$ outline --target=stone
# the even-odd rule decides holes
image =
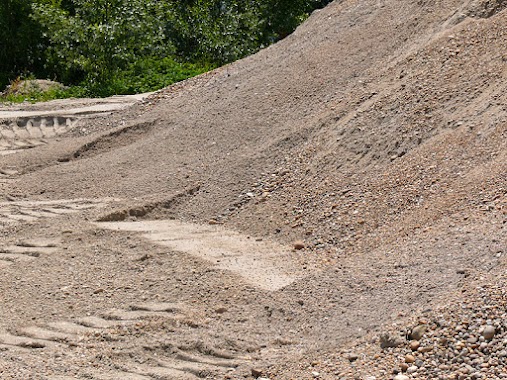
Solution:
[[[404,344],[403,338],[385,333],[380,336],[380,345],[382,349],[398,347]]]
[[[425,333],[427,329],[427,326],[425,325],[419,325],[412,329],[412,330],[410,334],[410,338],[417,341],[421,340]]]
[[[301,250],[305,248],[305,243],[303,241],[297,240],[299,241],[294,242],[293,246],[295,250]]]
[[[393,380],[410,380],[410,378],[409,377],[405,375],[399,374],[400,375],[396,375]]]
[[[413,355],[407,354],[405,357],[405,362],[408,363],[414,363],[416,359],[415,358]]]
[[[253,368],[252,367],[251,372],[252,376],[255,378],[259,378],[263,375],[263,371],[259,369]]]
[[[413,351],[417,351],[420,346],[420,345],[419,341],[415,340],[411,342],[410,343],[410,349]]]
[[[487,340],[491,340],[495,336],[496,330],[494,326],[489,325],[485,327],[482,333],[482,336]]]

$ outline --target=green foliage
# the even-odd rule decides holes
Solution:
[[[174,42],[178,50],[178,54],[191,60],[197,60],[221,64],[234,61],[258,50],[262,45],[264,39],[262,33],[265,23],[262,19],[262,9],[256,1],[247,2],[231,0],[197,0],[186,2],[176,2],[172,4],[170,12],[167,17],[166,32]]]
[[[30,2],[25,0],[2,0],[0,3],[0,89],[6,85],[20,74],[33,71],[42,71],[42,58],[40,53],[44,43],[40,37],[40,29],[37,23],[33,22],[30,17]]]
[[[129,68],[121,72],[115,77],[114,84],[119,94],[125,94],[140,93],[154,91],[172,84],[203,73],[208,71],[214,68],[214,66],[177,62],[174,58],[168,57],[160,59],[151,57],[147,57],[130,65]]]
[[[165,43],[160,24],[160,12],[158,8],[158,2],[147,2],[140,0],[73,0],[75,14],[71,15],[69,11],[63,9],[58,6],[35,4],[33,8],[33,18],[43,27],[50,42],[50,47],[48,51],[48,65],[52,66],[55,71],[59,72],[63,79],[69,81],[84,80],[91,87],[108,83],[118,70],[124,69],[132,62],[141,57],[149,55],[162,54],[171,50],[170,45]]]

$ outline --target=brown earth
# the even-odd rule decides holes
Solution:
[[[1,189],[0,374],[1,379],[239,379],[259,377],[274,379],[393,379],[410,342],[403,339],[399,348],[380,348],[383,333],[405,334],[418,322],[426,326],[436,335],[443,324],[429,321],[445,319],[450,326],[495,324],[498,337],[507,332],[504,291],[507,245],[507,23],[507,2],[498,0],[457,1],[342,0],[314,13],[293,35],[251,57],[156,93],[126,109],[63,122],[54,119],[72,106],[58,105],[49,121],[31,114],[27,120],[5,119],[2,125]],[[482,360],[466,374],[438,360],[454,351],[446,346],[441,356],[415,351],[427,366],[408,374],[409,378],[501,378],[507,371],[499,354],[488,353],[477,345],[469,352]],[[26,111],[51,111],[53,107],[41,104]]]

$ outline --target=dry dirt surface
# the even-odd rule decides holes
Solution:
[[[315,13],[293,35],[253,56],[127,104],[116,110],[77,113],[67,101],[31,106],[24,110],[2,109],[0,148],[0,379],[273,379],[454,379],[502,379],[507,377],[507,4],[504,0],[341,0]]]

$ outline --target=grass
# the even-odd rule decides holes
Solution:
[[[86,90],[79,86],[75,86],[67,89],[51,89],[47,91],[34,90],[27,93],[21,94],[6,94],[0,96],[0,103],[19,103],[28,102],[32,103],[50,101],[50,100],[72,98],[86,97]]]

